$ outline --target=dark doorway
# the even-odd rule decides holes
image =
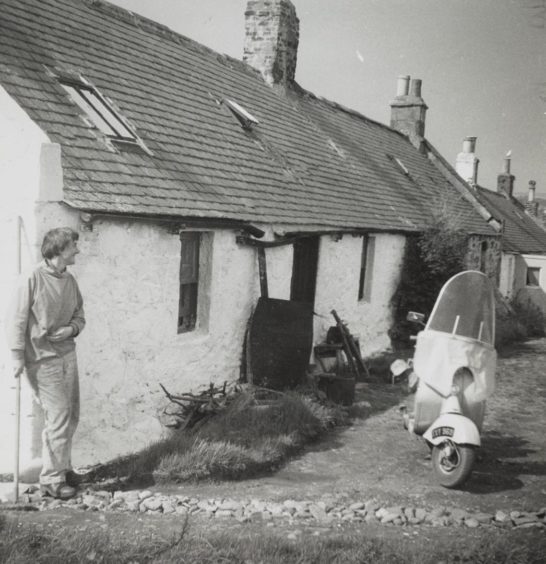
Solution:
[[[319,246],[319,237],[310,237],[299,240],[294,245],[293,268],[292,272],[291,289],[290,300],[309,303],[314,305],[316,286]]]

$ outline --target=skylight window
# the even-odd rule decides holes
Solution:
[[[241,124],[244,129],[250,130],[254,125],[260,122],[246,110],[241,106],[237,103],[224,97],[222,101],[229,109],[236,118]]]
[[[61,82],[61,86],[66,90],[72,100],[80,107],[95,126],[103,133],[114,140],[133,142],[138,142],[135,134],[130,130],[102,96],[93,87],[82,82],[76,82]]]
[[[405,175],[409,175],[409,171],[402,161],[399,159],[395,157],[394,160],[398,166],[402,171]]]

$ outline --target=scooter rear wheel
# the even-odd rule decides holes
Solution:
[[[447,488],[454,488],[463,484],[470,476],[475,459],[475,449],[473,446],[457,444],[451,441],[446,441],[441,444],[434,446],[432,452],[432,463],[435,476],[439,484]]]

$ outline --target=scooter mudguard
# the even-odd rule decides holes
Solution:
[[[457,444],[465,444],[481,446],[480,434],[476,425],[468,418],[462,415],[453,413],[446,413],[439,416],[423,435],[423,438],[433,445],[438,445],[448,439]]]

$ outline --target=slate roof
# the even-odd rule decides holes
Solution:
[[[469,233],[495,233],[437,170],[432,163],[398,132],[300,89],[297,85],[288,93],[267,86],[259,74],[244,63],[220,54],[145,18],[99,0],[0,0],[0,83],[52,140],[62,145],[65,203],[86,211],[228,219],[314,228],[328,228],[415,231],[428,222],[430,209],[448,196]],[[47,69],[80,73],[113,102],[153,154],[111,150],[97,129],[83,121],[80,111]],[[251,132],[243,130],[221,99],[235,100],[261,122]]]
[[[504,230],[502,235],[503,251],[521,254],[546,254],[546,231],[539,226],[525,211],[524,206],[514,198],[508,199],[502,194],[478,186],[478,194],[484,200],[486,205],[493,215],[504,223]]]

